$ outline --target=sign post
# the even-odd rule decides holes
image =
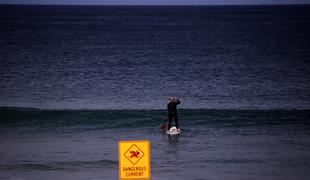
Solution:
[[[119,174],[120,180],[135,179],[143,180],[148,179],[150,179],[150,145],[149,141],[145,140],[140,140],[138,141],[121,141],[120,140],[118,150],[119,148]]]

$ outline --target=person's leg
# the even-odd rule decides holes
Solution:
[[[172,121],[173,115],[169,114],[169,121],[168,126],[168,130],[170,130]]]
[[[178,119],[178,115],[176,113],[174,117],[176,127],[178,130],[179,126]]]

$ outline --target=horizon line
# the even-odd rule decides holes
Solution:
[[[5,110],[17,110],[17,111],[21,110],[50,111],[166,111],[166,108],[124,108],[120,109],[116,108],[50,108],[28,107],[8,106],[0,106],[0,111]],[[183,110],[209,110],[230,111],[310,111],[310,108],[210,108],[205,107],[201,108],[179,108],[178,110],[182,111]]]
[[[95,4],[75,3],[60,3],[56,4],[48,3],[1,3],[0,1],[0,5],[22,5],[28,6],[26,5],[33,6],[31,5],[54,6],[278,6],[303,5],[310,5],[310,2],[304,3],[251,3],[242,3],[238,4],[226,3],[203,4],[120,4]]]

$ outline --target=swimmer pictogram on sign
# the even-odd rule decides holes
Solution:
[[[144,152],[135,144],[133,144],[124,154],[125,157],[134,165],[136,165],[140,160],[141,159],[143,158],[144,154]]]

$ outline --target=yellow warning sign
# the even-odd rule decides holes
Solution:
[[[149,141],[145,140],[140,140],[142,141],[120,141],[119,144],[119,176],[121,180],[130,179],[149,179],[150,177],[150,145]]]

